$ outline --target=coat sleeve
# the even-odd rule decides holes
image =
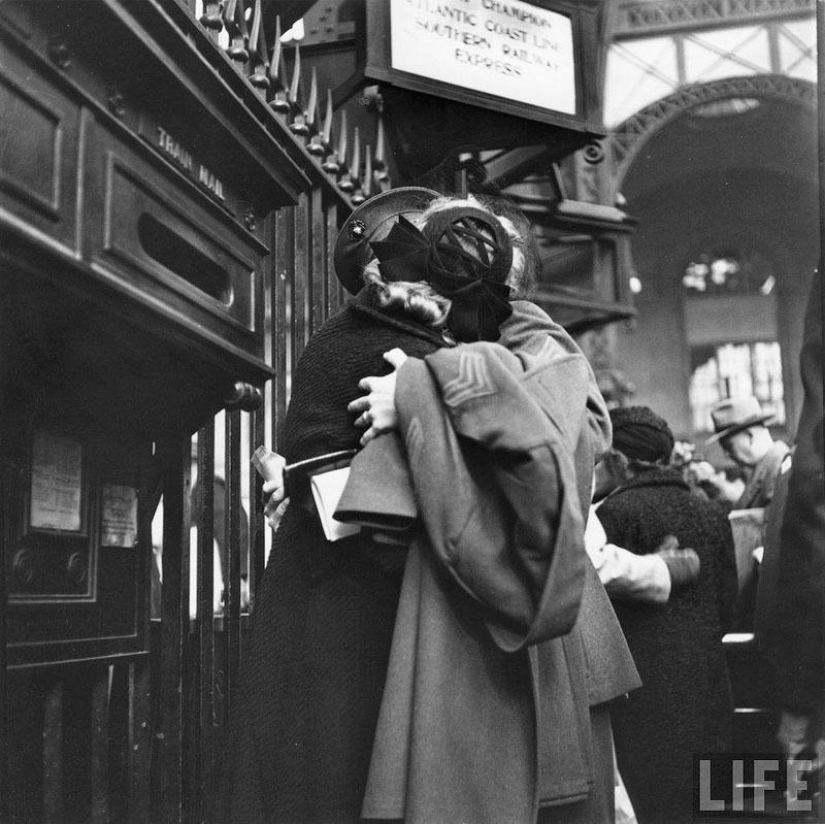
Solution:
[[[517,300],[512,303],[514,313],[502,324],[500,342],[522,360],[525,369],[529,369],[547,359],[553,359],[569,355],[581,357],[586,376],[587,386],[585,406],[586,425],[596,461],[607,451],[612,441],[612,427],[609,412],[592,369],[579,347],[569,334],[537,305],[529,301]]]
[[[457,347],[425,358],[425,363],[409,361],[400,369],[396,399],[420,512],[436,557],[479,603],[493,637],[502,649],[512,650],[568,632],[577,617],[584,577],[583,525],[571,448],[579,436],[569,427],[570,409],[584,404],[583,357],[565,355],[552,368],[525,371],[515,356],[499,345],[483,343]],[[558,399],[559,415],[554,419],[542,405],[548,393]]]

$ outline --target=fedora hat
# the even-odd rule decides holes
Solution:
[[[757,398],[749,395],[737,398],[730,398],[720,401],[712,407],[711,412],[715,433],[707,439],[707,444],[722,440],[754,425],[764,424],[774,416],[764,413]]]
[[[442,197],[438,192],[424,187],[401,187],[377,194],[360,204],[347,219],[337,237],[333,252],[333,263],[335,272],[342,285],[352,294],[356,294],[363,285],[362,273],[365,265],[375,256],[371,247],[371,242],[384,240],[401,214],[412,221],[421,215],[435,199]]]

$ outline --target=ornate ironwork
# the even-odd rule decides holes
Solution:
[[[318,142],[323,146],[325,158],[321,165],[322,169],[329,174],[337,174],[340,170],[340,165],[337,154],[332,147],[333,110],[331,89],[327,89],[327,103],[323,129],[317,137]]]
[[[199,20],[201,24],[208,32],[215,41],[223,28],[223,21],[221,13],[221,3],[217,0],[207,0],[204,4],[204,11]]]
[[[759,75],[751,77],[728,78],[707,83],[692,84],[682,87],[672,94],[644,108],[611,131],[607,139],[613,154],[617,172],[616,179],[621,180],[643,144],[666,124],[688,110],[704,103],[727,98],[776,98],[795,100],[810,107],[816,105],[816,86],[809,82],[781,75]]]
[[[280,17],[277,17],[275,39],[273,47],[269,73],[270,87],[273,93],[268,102],[273,111],[280,115],[287,115],[291,109],[288,97],[288,90],[286,82],[286,70],[283,49],[281,41],[281,34]]]
[[[266,24],[263,1],[226,0],[222,3],[204,0],[204,10],[199,19],[215,44],[219,43],[218,35],[225,29],[229,41],[224,50],[247,81],[266,101],[271,110],[281,118],[298,140],[302,142],[324,172],[335,179],[339,190],[356,204],[391,185],[388,162],[382,98],[378,86],[370,87],[367,93],[371,111],[375,113],[376,132],[374,145],[362,146],[358,129],[353,127],[353,138],[350,142],[346,111],[342,109],[336,147],[333,143],[334,107],[332,89],[326,88],[326,108],[322,119],[319,101],[320,93],[316,71],[312,70],[308,98],[304,99],[304,71],[299,43],[289,48],[293,57],[288,78],[280,15],[275,15],[274,40],[270,53],[266,41]],[[245,225],[254,229],[254,216],[244,216]]]
[[[593,165],[601,163],[604,159],[605,155],[605,151],[601,141],[593,140],[584,146],[582,150],[582,155],[585,161]]]
[[[816,0],[655,0],[633,0],[621,4],[616,15],[613,39],[618,40],[649,36],[655,34],[712,27],[725,27],[738,24],[756,24],[772,19],[815,15]]]
[[[249,79],[250,83],[264,95],[270,84],[268,73],[269,64],[267,58],[267,51],[264,32],[261,0],[256,0],[253,15],[252,25],[249,38],[249,44],[252,51],[252,73]]]
[[[236,64],[245,65],[249,59],[249,53],[246,47],[247,35],[245,12],[243,0],[228,0],[223,12],[223,20],[230,37],[231,43],[226,53]]]
[[[350,196],[353,203],[357,205],[365,200],[361,187],[360,173],[361,161],[360,132],[359,127],[354,127],[354,134],[352,156],[347,168],[339,182],[339,188],[346,192],[350,192]]]
[[[294,92],[289,95],[295,111],[294,118],[289,127],[294,134],[304,137],[308,137],[317,132],[317,125],[319,119],[317,97],[317,76],[314,69],[311,78],[309,99],[306,108],[302,106],[302,95],[300,91],[300,58],[298,48],[296,47],[295,67],[293,81]]]

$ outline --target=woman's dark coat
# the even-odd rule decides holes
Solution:
[[[384,682],[405,558],[404,550],[380,548],[358,535],[328,544],[316,520],[293,499],[276,535],[262,583],[256,595],[251,636],[243,652],[232,750],[229,756],[228,820],[237,824],[289,824],[358,821]],[[287,463],[338,450],[357,447],[361,433],[345,407],[362,393],[357,384],[363,376],[386,374],[390,369],[381,354],[397,346],[413,357],[423,357],[444,344],[439,335],[412,322],[383,316],[363,294],[328,321],[308,342],[296,369],[284,440]]]
[[[721,638],[730,625],[736,594],[736,569],[731,529],[725,516],[716,506],[695,496],[675,470],[656,469],[641,474],[607,496],[597,511],[610,542],[642,555],[653,552],[668,533],[677,536],[681,547],[694,547],[701,561],[699,581],[673,592],[664,605],[617,600],[613,603],[642,679],[642,687],[616,706],[613,716],[618,762],[640,824],[674,824],[691,821],[692,753],[723,752],[728,747],[732,718],[732,704]]]

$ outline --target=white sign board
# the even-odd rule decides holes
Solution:
[[[564,15],[518,0],[451,0],[445,3],[434,0],[391,0],[391,68],[475,91],[497,96],[510,101],[568,114],[576,114],[575,66],[571,20]]]

